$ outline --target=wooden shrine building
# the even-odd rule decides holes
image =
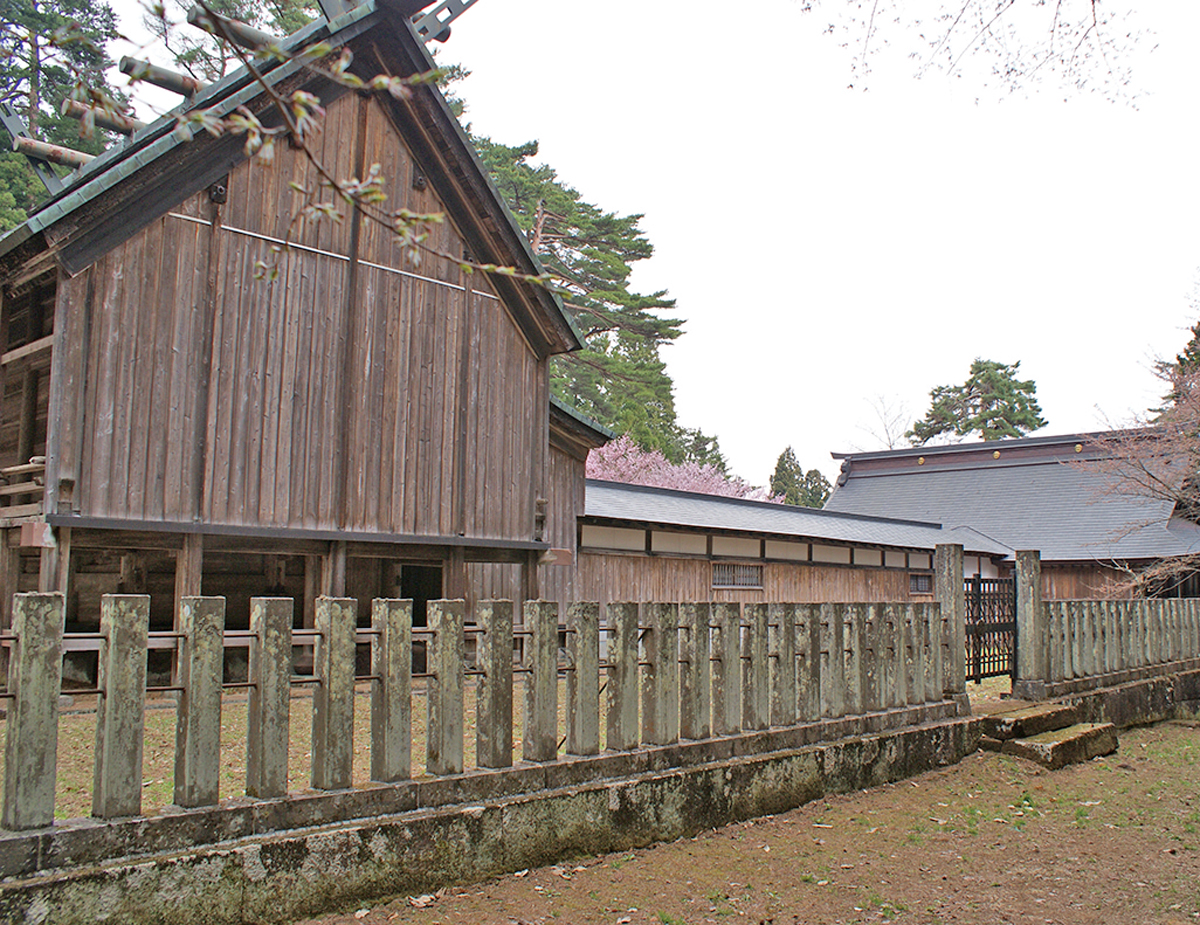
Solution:
[[[307,218],[300,188],[314,188],[320,178],[303,151],[280,138],[270,167],[247,159],[242,136],[181,138],[174,116],[195,109],[226,115],[243,105],[269,125],[279,123],[266,92],[243,70],[205,89],[169,116],[140,130],[73,174],[65,190],[0,241],[0,471],[0,598],[7,613],[14,590],[64,590],[70,624],[95,622],[102,592],[151,593],[155,625],[169,625],[179,595],[225,594],[230,625],[245,624],[251,595],[291,595],[309,620],[316,596],[469,597],[500,590],[528,599],[557,582],[552,545],[572,548],[583,497],[582,460],[606,435],[549,401],[549,357],[580,347],[580,339],[553,293],[521,278],[461,271],[457,258],[539,273],[538,263],[437,89],[415,86],[409,98],[347,89],[301,63],[259,61],[273,94],[286,98],[302,88],[318,95],[328,111],[314,150],[332,177],[361,177],[377,162],[388,181],[386,209],[445,215],[428,242],[433,253],[412,264],[388,230],[354,212],[340,222]],[[354,54],[354,74],[409,76],[435,67],[399,0],[370,0],[332,21],[319,20],[282,43],[293,50],[321,41]],[[257,262],[279,266],[273,282],[255,277]]]

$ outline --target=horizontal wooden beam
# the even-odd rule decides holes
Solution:
[[[55,336],[51,334],[6,352],[0,356],[0,365],[9,365],[25,357],[44,352],[50,352]]]

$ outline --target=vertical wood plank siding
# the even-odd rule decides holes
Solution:
[[[578,555],[578,572],[575,579],[575,595],[582,600],[618,601],[707,600],[722,602],[754,602],[775,601],[806,602],[881,602],[910,600],[908,572],[902,571],[826,567],[818,565],[764,562],[763,589],[712,589],[711,584],[711,562],[706,560],[660,556],[619,555],[585,552]]]
[[[457,265],[427,254],[414,268],[386,229],[364,220],[357,241],[356,287],[349,294],[353,217],[336,223],[297,217],[305,198],[288,184],[317,188],[316,173],[300,154],[280,144],[273,168],[242,164],[228,178],[228,203],[217,209],[204,193],[190,199],[59,288],[69,307],[63,339],[70,349],[54,358],[72,392],[64,395],[58,449],[49,477],[76,479],[75,508],[84,516],[327,529],[444,536],[459,533],[454,511],[464,511],[468,537],[531,539],[534,501],[545,490],[534,477],[548,407],[538,397],[539,360],[483,277],[472,277],[470,303]],[[330,107],[321,146],[329,172],[342,178],[354,175],[355,138],[360,138],[367,165],[378,161],[389,182],[388,210],[443,211],[432,189],[415,190],[412,158],[375,102],[347,94]],[[457,259],[465,252],[461,237],[448,218],[431,232],[429,247]],[[256,261],[279,265],[272,283],[254,279]],[[294,247],[280,254],[258,236],[290,240]],[[329,191],[317,189],[316,202],[331,199]],[[448,286],[396,272],[418,273]],[[454,490],[466,484],[460,507]]]

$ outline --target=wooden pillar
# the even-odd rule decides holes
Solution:
[[[346,569],[347,547],[345,541],[335,541],[330,544],[329,553],[322,558],[322,570],[319,596],[342,598],[346,593]]]
[[[321,587],[324,574],[324,561],[322,556],[305,556],[303,611],[301,617],[301,624],[304,629],[311,629],[315,627],[315,616],[316,600],[321,594]],[[394,590],[384,594],[383,598],[392,598],[396,596]]]
[[[526,601],[536,601],[539,597],[539,588],[538,565],[539,553],[535,551],[529,551],[525,555],[521,565],[521,586],[522,604]]]
[[[443,596],[450,600],[468,600],[468,578],[464,547],[451,547],[447,556],[443,563]]]
[[[50,530],[54,545],[42,548],[39,575],[39,591],[43,593],[59,592],[63,594],[65,601],[70,593],[69,585],[71,558],[71,529],[67,527],[57,527]]]
[[[30,366],[23,371],[22,382],[21,402],[18,421],[18,434],[17,453],[18,465],[29,464],[33,451],[38,404],[39,373]]]
[[[19,534],[19,530],[0,530],[0,633],[7,633],[13,625],[13,596],[21,591],[19,586],[21,563],[20,546],[9,545]],[[0,645],[0,679],[7,678],[10,659],[10,648]]]

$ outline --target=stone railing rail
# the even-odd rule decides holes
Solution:
[[[1018,598],[1018,671],[1013,695],[1029,699],[1050,699],[1154,677],[1200,669],[1200,599],[1163,599],[1042,601],[1040,597],[1040,560],[1037,552],[1017,552]]]
[[[292,599],[254,598],[248,632],[225,632],[223,598],[182,598],[174,633],[150,633],[148,596],[112,596],[102,599],[92,816],[98,821],[135,817],[142,813],[142,756],[147,647],[175,646],[178,682],[165,690],[177,692],[174,803],[182,810],[215,807],[226,794],[218,792],[223,689],[249,688],[245,796],[269,802],[300,800],[291,810],[274,811],[281,827],[317,820],[313,794],[288,794],[289,705],[295,684],[313,689],[311,787],[317,791],[352,791],[353,723],[356,684],[371,683],[371,787],[337,797],[321,814],[377,813],[388,798],[378,785],[410,783],[413,776],[412,641],[415,634],[427,638],[425,779],[433,782],[469,772],[464,759],[464,689],[475,683],[476,772],[514,766],[514,696],[523,687],[522,767],[566,761],[579,779],[611,777],[614,756],[657,749],[655,762],[686,762],[687,740],[764,736],[757,746],[770,749],[901,727],[957,714],[964,688],[961,657],[949,657],[962,633],[941,604],[570,604],[561,616],[555,602],[527,602],[516,630],[511,601],[480,601],[473,614],[478,642],[473,665],[465,656],[467,605],[462,601],[430,601],[427,627],[413,629],[411,601],[374,600],[369,627],[360,627],[355,599],[318,599],[315,630],[293,630]],[[14,597],[6,738],[5,785],[0,824],[12,833],[54,826],[58,710],[63,648],[85,646],[84,639],[64,639],[64,602],[60,594],[19,594]],[[223,683],[224,647],[249,645],[248,683]],[[292,644],[314,645],[314,675],[294,676]],[[355,678],[356,644],[371,645],[371,675]],[[187,811],[171,810],[161,821],[178,830]],[[564,729],[559,727],[559,678],[565,679]],[[523,638],[520,657],[514,666],[514,638]],[[601,756],[601,721],[605,724],[607,751]]]

